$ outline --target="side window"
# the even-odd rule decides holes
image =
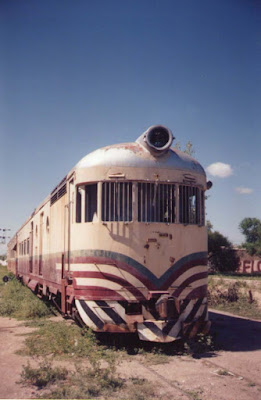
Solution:
[[[76,198],[76,223],[80,223],[83,221],[88,222],[92,222],[94,217],[97,212],[97,184],[89,184],[91,185],[86,185],[81,187],[77,187]],[[83,209],[84,206],[84,211]]]
[[[185,224],[201,224],[200,218],[200,192],[199,188],[187,186],[179,186],[179,222]]]
[[[200,219],[201,219],[200,221],[201,225],[205,225],[205,194],[203,190],[201,190],[201,206]]]
[[[46,222],[46,229],[47,233],[49,233],[50,225],[49,221],[49,217],[47,215]]]
[[[102,185],[102,221],[132,221],[132,182],[104,182]]]
[[[82,220],[81,210],[82,208],[82,189],[79,187],[77,187],[76,198],[76,223],[80,223]]]
[[[85,222],[92,222],[95,214],[97,214],[97,184],[91,184],[85,186]]]

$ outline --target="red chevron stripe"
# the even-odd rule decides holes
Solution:
[[[192,275],[183,282],[178,288],[174,290],[173,295],[173,296],[178,297],[183,290],[191,284],[196,281],[201,279],[206,278],[206,280],[208,276],[208,272],[201,272],[203,273],[194,274]]]
[[[77,271],[73,272],[73,278],[79,277],[83,277],[101,279],[108,279],[108,280],[116,283],[127,289],[130,293],[132,293],[135,298],[140,301],[146,300],[145,296],[135,287],[132,285],[127,281],[121,278],[111,274],[103,272],[93,271]],[[75,289],[80,288],[82,288],[83,286],[77,285],[75,281],[74,282],[74,287]],[[85,287],[87,288],[90,286],[86,285],[88,286],[84,286]]]
[[[116,266],[118,268],[128,272],[139,280],[150,290],[158,290],[158,288],[148,279],[143,275],[135,268],[128,264],[120,261],[108,258],[100,257],[72,257],[71,263],[74,264],[83,264],[87,263],[98,264],[104,264]]]
[[[81,286],[80,290],[79,288],[75,289],[75,297],[76,299],[89,300],[103,300],[107,301],[109,300],[126,301],[126,299],[117,292],[113,290],[110,289],[93,286]]]
[[[163,290],[167,290],[171,285],[175,284],[175,280],[176,280],[183,274],[188,270],[196,266],[207,265],[207,259],[205,258],[198,258],[200,259],[193,260],[186,263],[180,268],[178,270],[174,270],[173,272],[166,282],[165,281],[161,288]]]

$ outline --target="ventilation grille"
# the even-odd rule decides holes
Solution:
[[[58,200],[65,195],[67,191],[66,182],[66,178],[64,178],[56,188],[52,191],[51,195],[51,199],[50,202],[52,206],[57,200]]]

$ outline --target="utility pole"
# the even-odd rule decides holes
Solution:
[[[11,230],[8,228],[0,228],[0,235],[2,232],[2,235],[0,237],[0,244],[6,244],[6,239],[10,238],[10,236],[7,236],[7,232]]]

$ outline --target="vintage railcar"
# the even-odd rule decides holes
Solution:
[[[63,313],[79,319],[96,332],[137,332],[141,340],[161,342],[169,342],[185,336],[208,331],[209,325],[207,307],[207,232],[205,224],[204,207],[205,191],[209,188],[204,170],[196,160],[181,151],[171,148],[173,136],[169,128],[160,125],[151,127],[133,143],[118,144],[99,149],[85,156],[68,174],[27,220],[8,244],[8,266],[21,280],[40,296],[46,296],[53,300]]]

